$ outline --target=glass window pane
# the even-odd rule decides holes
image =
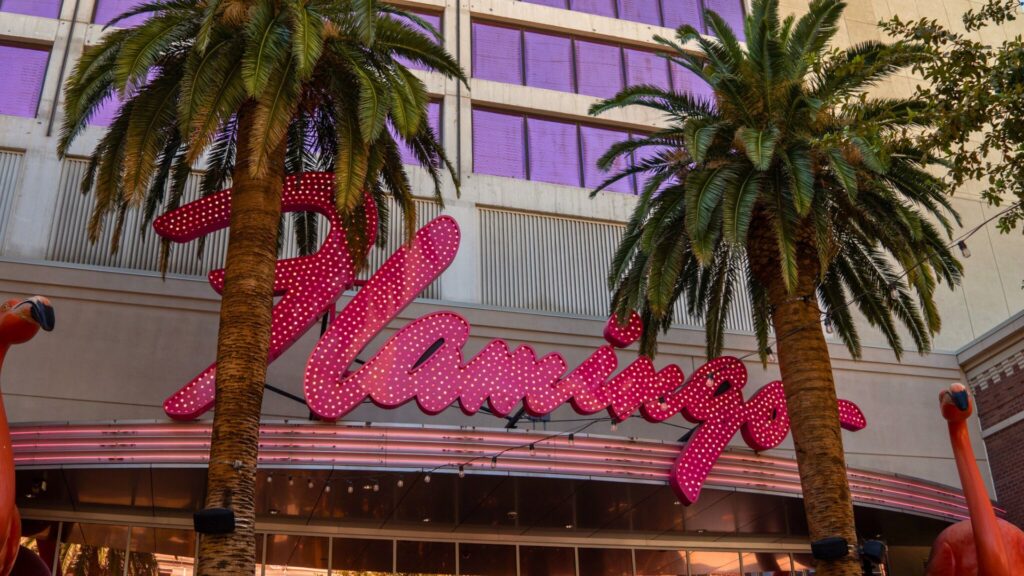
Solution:
[[[611,17],[615,17],[615,0],[570,0],[570,6],[572,10],[593,14]]]
[[[618,0],[619,14],[620,19],[651,24],[657,25],[661,25],[661,18],[659,4],[659,0]]]
[[[669,149],[668,147],[652,146],[637,149],[634,153],[634,162],[638,164],[648,159],[656,157],[660,153]],[[650,172],[641,172],[636,174],[636,182],[637,194],[642,194],[647,183],[650,179]],[[663,181],[660,188],[663,189],[672,182],[672,177],[667,181]],[[639,136],[635,134],[632,136],[636,137]]]
[[[61,0],[3,0],[0,4],[0,11],[48,18],[58,18],[61,5]]]
[[[441,114],[441,102],[437,101],[430,101],[427,105],[427,120],[428,124],[433,130],[438,141],[443,143],[442,137]],[[406,144],[394,128],[389,122],[388,127],[389,131],[398,144],[399,150],[403,164],[421,165],[419,161],[413,152],[411,147]]]
[[[63,527],[62,543],[60,549],[60,571],[64,574],[87,574],[91,576],[122,576],[124,569],[124,564],[128,538],[128,526],[73,523],[65,523]]]
[[[577,67],[577,75],[578,93],[586,95],[607,98],[613,96],[622,88],[623,83],[621,55],[619,46],[579,40],[575,40],[575,44]]]
[[[530,168],[529,175],[531,180],[576,186],[580,186],[579,152],[576,123],[527,118]]]
[[[813,557],[808,552],[803,554],[792,554],[793,564],[794,576],[806,576],[814,573]]]
[[[743,0],[705,0],[705,5],[706,9],[717,13],[732,29],[737,38],[741,41],[745,41],[744,24],[744,15]]]
[[[690,572],[691,576],[740,576],[739,554],[734,552],[690,551]]]
[[[288,574],[290,569],[300,568],[302,574],[310,576],[326,576],[328,567],[328,551],[329,539],[325,537],[301,536],[277,534],[268,534],[267,539],[267,547],[265,576],[284,576]]]
[[[0,86],[0,114],[34,118],[37,110],[50,53],[48,48],[18,43],[0,43],[0,62],[4,63],[3,69],[5,80]]]
[[[191,530],[156,528],[133,527],[131,533],[128,572],[129,576],[189,576],[193,574],[195,558],[195,533]]]
[[[459,543],[460,574],[464,576],[516,576],[516,550],[514,546],[475,544]]]
[[[789,554],[782,554],[767,552],[757,552],[753,553],[742,553],[743,571],[743,576],[774,576],[783,573],[789,576],[793,568],[792,567]]]
[[[670,87],[668,68],[668,61],[664,58],[653,52],[631,49],[625,49],[624,54],[626,65],[626,77],[628,85],[650,84],[666,90]]]
[[[472,77],[514,84],[522,84],[522,40],[520,30],[478,22],[472,22]]]
[[[689,24],[702,31],[702,24],[700,0],[662,0],[661,4],[664,18],[664,26],[675,29],[684,24]]]
[[[672,77],[672,84],[674,91],[682,93],[688,93],[695,97],[705,99],[713,99],[713,92],[710,86],[701,78],[693,72],[674,63],[670,65]]]
[[[589,126],[581,126],[581,135],[584,187],[594,189],[608,177],[628,167],[628,156],[617,159],[609,172],[603,172],[597,166],[597,160],[615,143],[627,140],[630,135],[626,132]],[[632,177],[627,177],[616,182],[604,190],[615,192],[633,193]]]
[[[437,13],[429,12],[421,12],[413,10],[408,11],[412,13],[432,25],[437,32],[443,35],[442,26],[442,15]],[[395,19],[430,38],[435,39],[434,34],[414,21],[395,15]],[[403,57],[398,57],[397,60],[408,68],[419,70],[426,70],[427,66],[407,59]]]
[[[579,548],[578,552],[580,565],[580,573],[589,576],[632,576],[633,572],[632,565],[632,550],[625,549]]]
[[[107,24],[117,16],[145,2],[145,0],[97,0],[93,18],[93,22],[97,24]],[[135,26],[145,21],[150,16],[150,12],[130,17],[116,24],[119,27],[130,27]]]
[[[573,92],[572,69],[572,56],[570,39],[565,36],[528,31],[524,34],[525,46],[526,72],[526,84],[535,87],[569,92]]]
[[[686,562],[686,552],[681,550],[644,550],[639,549],[635,550],[637,576],[683,576],[687,575]]]
[[[520,576],[575,576],[575,554],[573,548],[566,548],[531,546],[520,546]]]
[[[365,576],[375,576],[379,574],[391,573],[393,568],[393,542],[389,540],[380,540],[345,538],[333,538],[332,565],[333,574],[347,576],[351,573],[365,574]]]
[[[478,109],[474,109],[472,113],[473,133],[473,172],[524,179],[526,177],[524,151],[523,116]]]
[[[437,542],[407,541],[397,541],[397,562],[396,571],[404,576],[423,575],[442,575],[455,574],[455,543]]]

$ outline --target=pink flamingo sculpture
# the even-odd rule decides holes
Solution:
[[[15,472],[12,446],[5,409],[0,396],[0,576],[16,575],[31,576],[50,573],[39,558],[28,550],[20,547],[21,523],[15,502]],[[0,306],[0,369],[9,346],[26,342],[35,336],[40,328],[47,331],[54,328],[54,315],[52,306],[45,297],[36,296],[25,300],[9,300]]]
[[[948,422],[949,433],[958,472],[967,504],[970,518],[948,527],[940,534],[933,544],[927,572],[927,576],[1007,576],[1024,572],[1024,532],[1007,521],[997,518],[977,466],[966,422],[973,411],[973,403],[965,387],[958,382],[940,393],[941,414]]]

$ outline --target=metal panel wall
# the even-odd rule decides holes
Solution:
[[[70,159],[65,161],[62,170],[58,203],[47,254],[50,260],[107,267],[152,271],[158,270],[160,241],[150,227],[140,230],[142,215],[140,210],[129,210],[118,253],[110,254],[111,224],[106,225],[99,241],[92,245],[87,239],[87,225],[94,203],[93,196],[79,193],[79,183],[87,167],[86,160]],[[221,230],[207,236],[202,254],[197,258],[196,250],[198,243],[172,246],[168,273],[193,276],[205,276],[211,269],[222,266],[227,247],[227,230]],[[370,254],[368,270],[376,270],[387,256],[404,242],[404,231],[400,214],[392,202],[388,239],[384,248],[374,248]],[[282,258],[298,256],[298,249],[291,217],[285,215],[280,252]],[[418,226],[422,225],[440,213],[440,206],[431,201],[416,200]],[[200,174],[192,174],[186,187],[185,202],[199,197]],[[440,299],[439,283],[435,282],[421,295],[426,298]],[[0,193],[3,189],[6,157],[0,152]],[[326,219],[318,218],[319,229],[326,233]]]
[[[23,153],[18,151],[0,150],[0,244],[2,244],[7,221],[11,210],[16,193],[20,176],[23,157]]]
[[[618,224],[572,219],[493,209],[481,209],[481,254],[483,303],[495,306],[603,318],[607,317],[610,293],[606,286],[606,273],[623,228]],[[744,296],[735,299],[727,318],[727,329],[734,332],[753,332],[750,305]],[[686,315],[684,305],[680,302],[674,315],[674,324],[692,326],[701,324]]]

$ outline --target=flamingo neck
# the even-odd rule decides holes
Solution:
[[[1011,576],[1007,566],[1007,559],[1001,531],[985,485],[979,472],[971,443],[966,421],[948,423],[949,433],[959,476],[969,511],[978,559],[979,574],[990,576]]]

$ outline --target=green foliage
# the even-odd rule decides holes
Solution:
[[[207,158],[201,191],[208,195],[229,184],[239,146],[255,158],[247,167],[253,176],[265,175],[273,151],[285,144],[287,171],[335,171],[338,206],[356,223],[366,197],[382,207],[386,196],[396,197],[408,222],[415,223],[412,189],[398,152],[400,142],[413,149],[435,184],[435,194],[440,200],[441,170],[454,171],[426,120],[427,92],[424,84],[398,60],[404,57],[464,83],[466,78],[454,59],[432,38],[409,25],[421,19],[400,8],[369,0],[153,0],[130,9],[113,23],[135,14],[149,14],[148,20],[135,27],[109,31],[100,43],[87,49],[64,86],[64,115],[58,151],[63,156],[102,103],[117,91],[125,102],[94,151],[81,189],[95,191],[96,203],[89,229],[91,240],[97,240],[108,217],[114,216],[115,244],[127,209],[141,205],[147,222],[162,208],[172,209],[180,204],[187,176],[200,158]],[[305,214],[296,216],[300,244],[306,252],[315,246],[315,220]],[[252,128],[240,134],[236,117],[244,105],[254,109]]]
[[[936,20],[925,18],[915,21],[904,21],[896,16],[880,25],[893,36],[923,46],[925,58],[915,64],[914,68],[925,80],[917,89],[918,99],[929,104],[918,112],[917,124],[928,125],[928,130],[919,133],[919,144],[924,150],[948,158],[947,183],[956,188],[973,181],[981,182],[983,196],[995,207],[1009,201],[1017,204],[999,220],[1000,230],[1008,233],[1024,216],[1024,69],[1024,42],[1021,35],[1006,39],[999,27],[1016,20],[1019,9],[1019,0],[987,0],[982,6],[971,9],[962,16],[965,32],[955,32],[940,25]]]
[[[663,114],[666,126],[646,136],[613,145],[597,162],[606,171],[619,159],[646,158],[610,176],[598,190],[621,178],[642,172],[647,181],[613,259],[608,278],[613,295],[612,312],[622,317],[635,308],[646,322],[641,351],[654,353],[658,331],[668,330],[675,309],[685,303],[687,313],[705,322],[709,357],[721,354],[727,312],[734,298],[749,298],[762,361],[766,356],[774,306],[793,298],[815,298],[854,357],[860,355],[860,340],[851,307],[882,332],[898,355],[907,333],[919,351],[927,351],[940,325],[933,294],[940,281],[953,287],[960,279],[961,267],[946,245],[956,216],[946,197],[947,187],[927,170],[939,161],[911,139],[912,133],[932,126],[922,99],[872,99],[865,91],[898,70],[928,59],[928,46],[912,42],[890,45],[873,42],[842,50],[829,48],[845,4],[838,0],[812,0],[804,17],[780,19],[777,0],[755,0],[745,24],[746,46],[719,16],[709,11],[705,18],[716,37],[703,37],[690,27],[680,27],[674,39],[655,38],[670,51],[665,57],[692,71],[713,89],[710,100],[651,86],[633,86],[591,108],[592,114],[629,106],[647,107]]]

